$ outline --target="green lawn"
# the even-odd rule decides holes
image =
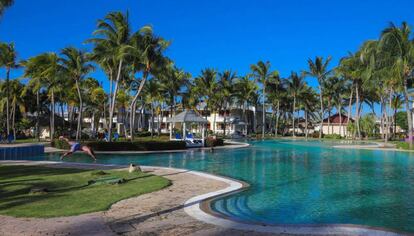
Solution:
[[[62,168],[52,168],[36,166],[12,166],[0,165],[0,214],[18,217],[48,217],[67,216],[99,211],[108,209],[112,204],[121,200],[142,194],[158,190],[170,185],[170,181],[162,177],[140,172],[130,173],[126,171],[109,170],[105,170],[106,175],[97,175],[97,171]],[[126,183],[120,184],[110,184],[88,185],[88,181],[104,177],[117,177],[127,179]],[[31,189],[38,187],[47,188],[49,192],[33,194],[29,193]]]

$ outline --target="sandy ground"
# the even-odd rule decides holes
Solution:
[[[188,171],[157,168],[145,168],[144,171],[150,171],[154,174],[159,175],[172,180],[173,184],[169,187],[159,191],[124,200],[115,204],[107,211],[81,215],[79,216],[42,219],[32,218],[17,218],[5,216],[0,216],[0,235],[104,235],[166,235],[170,236],[179,235],[265,235],[260,233],[228,229],[204,223],[191,217],[184,212],[183,206],[184,202],[194,196],[224,188],[228,186],[220,181],[209,179],[186,172]],[[89,168],[99,168],[98,166],[90,165],[81,165],[73,164],[68,167]],[[49,164],[49,166],[62,167],[62,164]],[[29,162],[20,164],[32,164]],[[115,167],[105,167],[108,168],[117,168]],[[0,162],[1,165],[6,163]]]

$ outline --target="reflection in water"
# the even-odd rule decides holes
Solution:
[[[251,188],[243,192],[220,199],[213,203],[213,209],[229,216],[245,220],[269,223],[284,223],[289,224],[302,223],[334,223],[363,224],[373,226],[379,226],[414,232],[414,159],[412,154],[400,152],[341,149],[332,148],[333,143],[312,141],[259,141],[250,148],[231,150],[215,151],[134,155],[99,155],[98,163],[123,164],[134,163],[142,165],[164,166],[199,170],[243,180],[251,184]],[[81,154],[77,154],[67,161],[84,162],[90,162],[89,158]],[[47,160],[58,160],[58,155],[47,155]]]

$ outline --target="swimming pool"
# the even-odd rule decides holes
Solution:
[[[414,233],[414,154],[403,152],[344,149],[333,148],[334,142],[271,140],[251,142],[252,146],[248,148],[228,150],[205,151],[136,155],[98,155],[98,163],[109,164],[123,164],[136,163],[141,165],[164,166],[197,170],[230,177],[248,182],[251,186],[245,191],[212,201],[212,209],[222,214],[238,220],[271,224],[352,224],[381,227]],[[85,155],[77,154],[67,161],[82,162],[92,162]],[[33,159],[40,160],[59,160],[55,153]]]

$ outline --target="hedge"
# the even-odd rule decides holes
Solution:
[[[55,139],[53,141],[52,139],[51,146],[54,147],[58,149],[69,150],[70,148],[69,142],[68,144],[65,140]]]
[[[205,142],[205,146],[207,147],[211,147],[222,146],[224,145],[224,140],[220,138],[219,138],[210,137],[206,138]]]
[[[186,149],[186,144],[182,141],[145,141],[123,142],[111,142],[94,141],[90,142],[85,142],[85,144],[91,147],[95,151],[148,151],[169,150],[179,150]]]

